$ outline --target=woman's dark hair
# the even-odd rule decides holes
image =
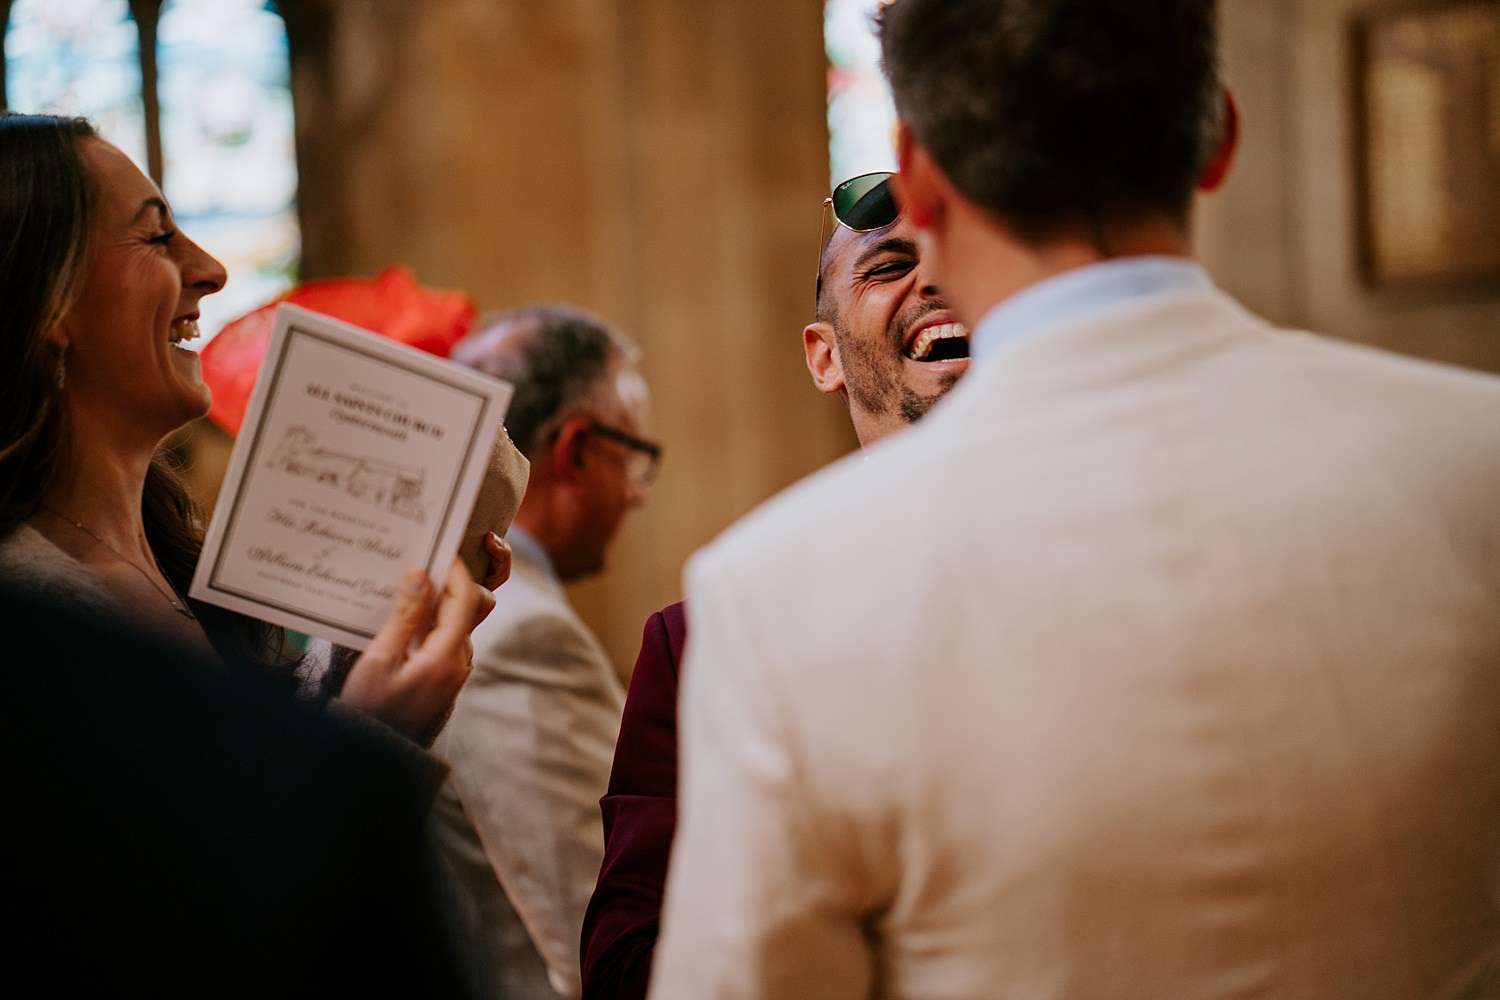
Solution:
[[[68,462],[68,426],[57,377],[63,360],[47,336],[77,295],[90,255],[90,237],[99,191],[82,155],[83,142],[99,137],[91,122],[78,118],[0,113],[0,324],[0,539],[40,510],[45,492]],[[141,509],[148,542],[163,572],[179,591],[186,593],[202,544],[202,519],[197,507],[167,456],[158,451],[147,474]],[[284,631],[249,617],[194,604],[210,640],[227,659],[257,661],[284,672],[297,662],[284,654]]]
[[[0,483],[0,538],[38,510],[44,492],[64,458],[67,440],[65,411],[57,386],[60,357],[46,336],[65,310],[80,283],[88,259],[90,226],[97,195],[93,178],[84,165],[80,149],[83,140],[97,135],[92,125],[82,118],[0,114]]]

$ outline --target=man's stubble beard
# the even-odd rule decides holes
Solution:
[[[872,414],[896,413],[906,424],[916,423],[957,383],[958,375],[944,375],[941,391],[926,395],[918,393],[902,380],[904,360],[900,350],[907,331],[924,316],[945,307],[938,302],[897,318],[882,341],[870,341],[851,336],[839,315],[832,318],[832,326],[850,404]]]

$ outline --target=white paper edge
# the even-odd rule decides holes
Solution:
[[[408,370],[441,375],[445,380],[461,382],[490,400],[482,413],[450,503],[448,525],[435,542],[432,562],[424,567],[439,592],[465,531],[513,392],[512,385],[334,318],[284,302],[277,307],[272,337],[262,360],[246,413],[233,447],[219,497],[191,583],[189,597],[261,619],[318,638],[360,650],[367,647],[374,635],[299,615],[283,608],[211,588],[209,578],[223,542],[232,506],[228,500],[238,495],[254,435],[246,432],[260,423],[272,381],[264,375],[276,368],[275,362],[286,350],[293,325],[314,330],[339,342],[357,341],[359,350],[382,356]]]

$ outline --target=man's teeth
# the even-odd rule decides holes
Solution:
[[[170,328],[170,343],[177,344],[193,340],[199,336],[199,326],[196,320],[180,320],[174,322]]]
[[[941,340],[958,338],[967,339],[969,335],[968,329],[962,323],[946,323],[924,329],[915,340],[908,352],[908,357],[920,361],[926,359],[931,351],[933,344]]]

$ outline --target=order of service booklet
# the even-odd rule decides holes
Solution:
[[[277,308],[274,331],[234,448],[191,587],[192,597],[361,650],[390,615],[405,567],[422,566],[440,584],[463,537],[512,392],[510,385],[315,312],[285,304]]]

